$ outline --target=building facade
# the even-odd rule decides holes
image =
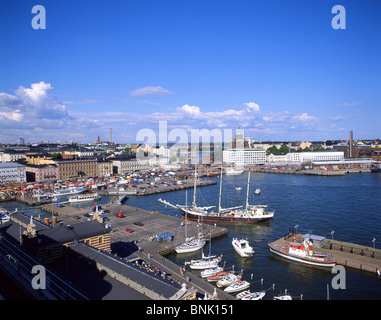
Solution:
[[[27,181],[26,176],[26,167],[23,165],[17,163],[7,162],[2,162],[4,163],[0,163],[0,183],[8,183],[21,182],[25,182]]]
[[[75,177],[92,177],[98,175],[97,170],[98,166],[97,165],[97,159],[79,159],[75,160],[57,160],[55,163],[57,164],[59,172],[59,179],[63,180]]]
[[[227,164],[244,165],[260,165],[266,163],[266,154],[265,150],[261,149],[250,149],[231,149],[223,151],[223,162]]]
[[[48,164],[50,165],[27,165],[26,167],[27,181],[30,182],[38,182],[50,180],[54,180],[59,179],[59,170],[57,165],[53,164]]]

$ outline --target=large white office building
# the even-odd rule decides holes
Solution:
[[[253,149],[244,148],[240,149],[231,149],[223,151],[223,161],[227,164],[233,164],[242,166],[247,165],[258,165],[266,163],[266,154],[265,150],[261,149]]]
[[[343,160],[344,158],[344,152],[340,151],[327,151],[319,152],[321,151],[318,151],[314,152],[308,152],[288,153],[287,156],[288,160],[286,161],[295,162],[299,162],[304,163],[302,162],[324,161]]]
[[[0,163],[0,183],[7,183],[22,182],[26,182],[26,167],[23,165],[16,163],[6,162],[2,162],[4,163]]]

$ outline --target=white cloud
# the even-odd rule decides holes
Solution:
[[[307,113],[300,113],[302,114],[298,114],[293,117],[295,119],[302,122],[308,122],[312,121],[317,120],[317,118],[313,116],[308,115]]]
[[[350,103],[346,102],[339,104],[338,103],[338,107],[348,107],[360,105],[364,102],[358,101],[354,101]]]
[[[244,103],[245,106],[246,104],[247,110],[249,112],[253,111],[258,112],[260,109],[259,105],[253,102],[247,102],[249,103]]]
[[[174,93],[170,91],[161,87],[162,86],[148,86],[146,87],[145,87],[137,89],[134,90],[129,93],[130,96],[151,96],[156,95],[154,96],[170,95]]]

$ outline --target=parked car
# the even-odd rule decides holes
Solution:
[[[125,231],[131,233],[135,231],[131,228],[126,228]]]
[[[134,225],[140,226],[144,226],[144,224],[139,221],[135,222],[134,221]]]
[[[121,218],[125,217],[126,216],[122,213],[116,213],[115,216]]]

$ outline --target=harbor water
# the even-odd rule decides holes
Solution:
[[[243,279],[251,282],[251,291],[266,290],[265,300],[286,291],[295,299],[299,299],[302,294],[304,300],[326,300],[329,291],[329,298],[333,300],[381,300],[381,278],[375,274],[349,268],[345,268],[345,289],[334,289],[331,284],[335,276],[329,270],[308,266],[282,259],[270,253],[267,244],[284,236],[290,228],[296,228],[299,234],[310,233],[328,238],[332,237],[336,240],[354,243],[377,248],[381,248],[381,173],[348,174],[344,176],[334,177],[262,173],[255,173],[251,175],[249,204],[267,204],[271,210],[275,210],[275,216],[270,223],[254,224],[219,224],[228,229],[228,235],[212,241],[211,248],[212,254],[222,255],[226,268],[234,267],[237,272],[243,271]],[[181,217],[179,212],[160,203],[157,199],[161,198],[173,204],[190,204],[193,199],[193,190],[189,189],[145,196],[128,196],[127,205],[171,215]],[[223,175],[222,196],[222,208],[245,205],[248,173],[235,176]],[[197,205],[218,207],[219,191],[219,182],[217,184],[197,189]],[[255,252],[252,258],[241,258],[234,250],[230,241],[235,237],[248,239]],[[16,207],[30,215],[45,217],[47,213],[38,208],[33,208],[17,202],[3,203],[3,207],[11,211]],[[181,266],[191,259],[201,258],[201,251],[187,254],[172,254],[166,257]],[[98,204],[106,203],[112,198],[103,196]],[[205,255],[210,252],[207,244],[204,248]],[[258,188],[262,191],[257,197],[254,192]],[[88,203],[76,204],[82,207],[89,207]],[[242,187],[242,191],[237,191],[235,187]],[[208,178],[218,180],[219,177]],[[204,225],[205,229],[211,227]]]

